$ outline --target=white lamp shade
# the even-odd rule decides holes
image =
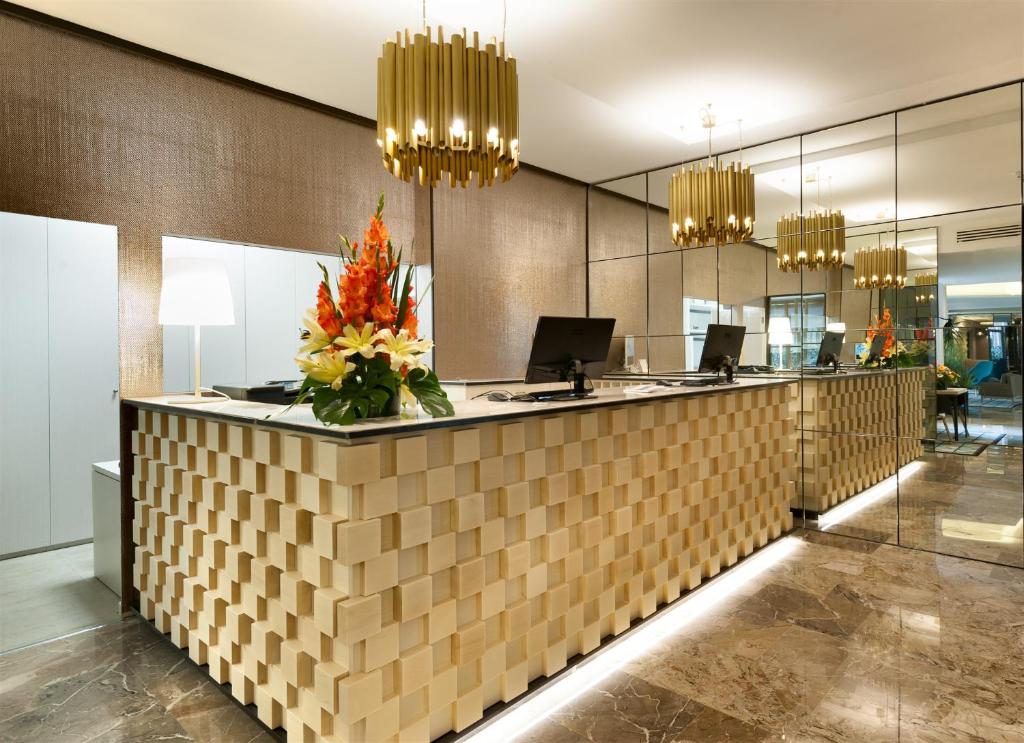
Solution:
[[[233,303],[229,280],[225,266],[220,261],[204,258],[169,258],[164,262],[158,321],[162,325],[186,325],[190,326],[211,325],[234,325]]]
[[[794,338],[790,321],[788,317],[773,317],[769,319],[768,334],[768,341],[770,345],[787,346],[794,344]]]
[[[826,331],[832,332],[841,333],[845,334],[846,330],[846,326],[844,322],[834,322],[826,324]]]

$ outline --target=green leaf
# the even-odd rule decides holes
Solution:
[[[434,280],[434,276],[431,276],[427,282],[426,286],[421,289],[418,293],[418,302],[422,302],[426,298],[430,291]]]
[[[382,191],[379,196],[375,215],[377,219],[381,219],[383,215],[384,205],[385,199],[383,191]]]
[[[317,389],[313,394],[313,412],[317,419],[327,424],[345,425],[353,423],[355,419],[355,415],[352,409],[352,401],[348,399],[344,395],[328,386],[324,386]]]
[[[401,329],[408,313],[408,299],[410,294],[413,271],[407,270],[398,306],[398,311],[395,324],[396,328]]]
[[[432,370],[422,369],[413,369],[406,377],[405,384],[416,398],[425,411],[433,417],[450,417],[454,415],[454,408],[444,392],[436,375]]]

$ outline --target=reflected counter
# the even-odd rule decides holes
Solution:
[[[881,371],[851,371],[839,375],[803,376],[800,433],[802,445],[802,476],[803,498],[794,500],[793,508],[806,510],[808,516],[817,515],[895,474],[899,468],[922,456],[926,419],[926,384],[929,375],[934,373],[930,366]]]

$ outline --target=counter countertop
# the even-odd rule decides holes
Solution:
[[[511,419],[549,415],[557,413],[676,398],[726,394],[793,383],[795,379],[765,376],[761,378],[739,378],[735,384],[709,387],[666,387],[647,394],[625,393],[622,388],[599,389],[593,397],[582,400],[534,403],[524,402],[498,402],[481,399],[454,402],[455,416],[446,418],[432,418],[417,409],[418,416],[373,420],[346,426],[326,426],[315,419],[308,404],[287,410],[285,406],[233,400],[199,404],[168,404],[169,396],[128,398],[123,401],[139,409],[289,430],[345,439],[361,439],[378,436],[411,433],[418,431],[463,426]]]
[[[905,367],[897,370],[891,369],[864,369],[856,368],[844,369],[840,374],[830,373],[804,373],[799,370],[784,370],[774,373],[763,373],[759,374],[738,372],[734,375],[738,379],[753,379],[799,381],[825,381],[893,374],[899,371],[904,373],[929,367]],[[604,375],[603,379],[618,381],[635,380],[639,383],[649,380],[665,379],[698,378],[712,375],[689,372],[676,371],[672,372],[639,374],[619,373],[612,373]]]

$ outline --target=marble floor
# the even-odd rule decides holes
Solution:
[[[89,543],[75,546],[7,559],[0,561],[0,652],[61,636],[81,628],[92,627],[116,620],[120,615],[119,602],[115,594],[93,576],[93,545]]]
[[[63,639],[0,655],[0,743],[81,743],[91,742],[143,743],[172,740],[220,743],[271,743],[276,740],[165,638],[140,618],[132,618]]]
[[[696,623],[637,659],[518,738],[521,743],[744,741],[918,741],[930,743],[1024,740],[1024,700],[1019,673],[1024,664],[1024,639],[1019,608],[1024,604],[1024,571],[818,533],[804,533],[802,546],[788,559],[779,563]]]
[[[602,683],[546,718],[519,739],[523,743],[661,743],[691,741],[1019,741],[1024,739],[1024,702],[1019,671],[1024,665],[1024,571],[814,532],[798,532],[800,543],[793,552],[647,654],[635,658]],[[132,619],[72,637],[0,656],[0,741],[146,741],[164,739],[224,742],[275,740],[148,624]]]

